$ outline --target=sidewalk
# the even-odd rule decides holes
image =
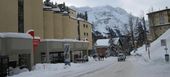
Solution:
[[[90,62],[82,63],[71,63],[71,67],[68,66],[65,70],[64,67],[64,63],[56,64],[38,64],[35,66],[35,70],[28,72],[24,72],[20,74],[12,76],[9,77],[79,77],[86,74],[91,73],[104,68],[107,67],[107,66],[113,64],[116,60],[117,62],[117,58],[115,57],[111,57],[109,58],[108,58],[103,61],[94,61],[91,57],[89,61]]]

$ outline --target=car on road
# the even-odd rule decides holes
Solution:
[[[119,53],[118,56],[118,62],[121,61],[125,61],[126,57],[127,56],[123,53]]]

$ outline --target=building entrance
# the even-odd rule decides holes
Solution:
[[[0,77],[6,77],[8,73],[8,69],[9,57],[7,56],[0,56]]]

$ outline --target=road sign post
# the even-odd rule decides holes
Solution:
[[[148,56],[150,60],[151,58],[150,51],[149,46],[150,48],[150,43],[148,41],[146,44],[146,52],[148,52]]]
[[[166,51],[165,57],[165,61],[168,62],[169,62],[169,55],[167,51],[168,51],[166,40],[167,39],[161,39],[161,46],[165,46],[164,50]]]

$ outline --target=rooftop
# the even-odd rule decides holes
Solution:
[[[96,42],[96,46],[104,46],[108,47],[110,45],[109,42],[110,39],[98,39]]]
[[[170,9],[168,8],[165,9],[156,11],[154,11],[146,14],[148,15],[161,12],[166,11],[170,11]]]

